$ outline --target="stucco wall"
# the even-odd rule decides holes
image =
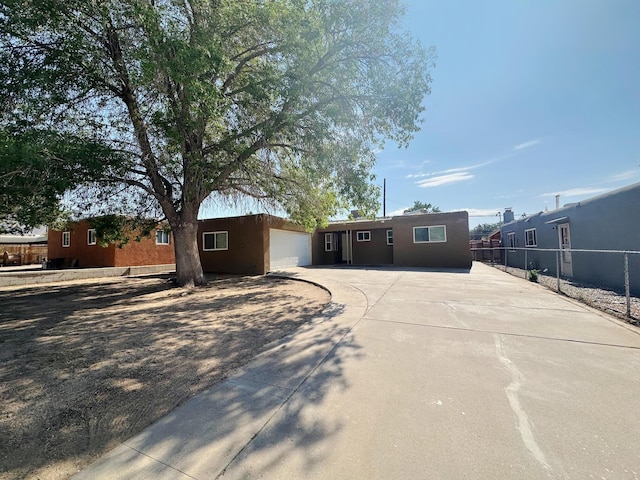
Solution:
[[[198,227],[198,247],[204,272],[248,274],[264,274],[268,272],[270,267],[270,243],[269,228],[300,232],[305,232],[305,229],[284,219],[266,214],[258,214],[235,217],[221,218],[200,220]],[[228,250],[207,251],[203,251],[203,233],[224,231],[228,232]]]
[[[386,245],[386,232],[387,228],[379,229],[361,229],[353,230],[352,236],[353,252],[353,264],[358,265],[393,265],[393,245]],[[366,232],[370,232],[370,241],[357,241],[359,231]]]
[[[471,267],[471,256],[469,244],[469,225],[467,212],[453,212],[399,217],[394,217],[394,244],[394,265],[436,268],[458,268],[467,269]],[[446,229],[446,242],[438,243],[414,243],[413,228],[422,226],[426,227],[444,225]]]
[[[230,273],[265,274],[268,270],[268,228],[263,215],[252,215],[248,216],[201,220],[198,226],[198,247],[200,254],[204,272]],[[203,251],[203,233],[228,231],[228,250]]]
[[[436,268],[471,268],[471,255],[469,245],[468,212],[451,212],[446,213],[400,216],[373,221],[354,221],[336,222],[316,232],[313,237],[313,264],[320,265],[339,263],[342,257],[333,252],[324,252],[324,233],[352,230],[353,264],[392,264],[398,266],[431,267]],[[445,225],[447,233],[447,241],[442,243],[417,244],[413,242],[413,226]],[[357,231],[371,231],[371,242],[357,242]],[[386,231],[389,229],[393,230],[394,243],[392,247],[386,245]]]
[[[89,221],[83,220],[70,226],[70,247],[62,247],[62,231],[50,230],[48,236],[48,259],[61,258],[65,259],[63,266],[68,267],[75,261],[76,266],[81,268],[98,267],[116,267],[175,264],[175,256],[171,236],[169,245],[155,245],[155,231],[152,237],[143,237],[139,243],[132,238],[125,247],[118,248],[113,244],[103,247],[98,244],[88,245],[88,230],[90,226]]]
[[[97,245],[88,245],[88,234],[89,224],[85,219],[79,222],[72,224],[69,229],[70,235],[70,242],[69,247],[63,247],[62,243],[63,231],[49,230],[48,237],[48,259],[64,258],[63,267],[69,267],[74,261],[76,266],[81,268],[92,267],[115,267],[115,246],[111,245],[104,247]],[[170,261],[162,263],[174,263]]]
[[[542,212],[507,224],[502,227],[503,247],[508,245],[508,233],[515,232],[518,247],[525,247],[524,229],[536,228],[537,248],[559,249],[558,223],[546,223],[564,217],[568,218],[560,222],[569,224],[572,249],[603,250],[640,251],[640,183],[549,212]],[[624,263],[623,254],[572,252],[573,279],[602,286],[619,289],[624,287]],[[556,259],[555,252],[539,252],[527,250],[527,263],[534,262],[536,268],[547,269],[549,274],[556,275]],[[629,255],[630,287],[635,295],[640,295],[640,255]],[[524,252],[507,252],[509,264],[522,268],[524,264]]]

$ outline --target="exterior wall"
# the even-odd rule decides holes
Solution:
[[[544,212],[509,223],[502,227],[503,246],[508,246],[508,233],[515,232],[518,247],[524,247],[524,229],[536,228],[537,248],[559,249],[558,223],[545,223],[564,217],[568,218],[558,222],[570,224],[571,249],[636,251],[640,251],[640,183],[549,212]],[[624,288],[624,273],[623,254],[598,254],[582,252],[572,252],[573,280],[619,289]],[[556,259],[555,252],[543,252],[527,251],[527,263],[534,262],[533,268],[547,269],[550,275],[556,275]],[[630,285],[635,295],[640,295],[640,255],[629,255]],[[522,267],[524,263],[524,252],[507,252],[509,265]]]
[[[382,229],[378,228],[377,229],[357,230],[353,230],[352,236],[353,252],[353,264],[358,265],[375,265],[373,264],[389,265],[393,265],[393,245],[387,245],[386,240],[386,234],[387,228]],[[357,241],[357,231],[370,231],[370,241]]]
[[[305,229],[281,218],[264,214],[200,220],[198,228],[198,244],[203,270],[207,272],[243,274],[266,274],[270,268],[270,229],[277,229],[300,232],[305,232]],[[203,232],[220,232],[223,231],[228,232],[228,250],[203,251]]]
[[[436,213],[421,215],[412,215],[393,218],[398,223],[394,227],[394,265],[399,266],[427,267],[432,268],[458,268],[467,269],[471,268],[471,255],[469,245],[469,237],[468,216],[467,212],[452,212],[450,213]],[[413,236],[413,228],[420,226],[437,226],[443,224],[446,228],[446,242],[438,243],[414,243]]]
[[[115,267],[115,245],[111,245],[104,247],[97,245],[88,245],[88,230],[90,227],[88,221],[83,220],[72,224],[69,229],[70,235],[70,242],[69,247],[63,247],[62,242],[63,232],[56,230],[49,230],[48,237],[48,260],[63,258],[62,266],[65,267],[75,266],[83,268],[88,267]]]
[[[317,231],[313,238],[313,264],[318,265],[342,263],[342,252],[341,235],[338,252],[324,252],[324,235],[328,232],[340,232],[352,231],[353,264],[392,264],[396,266],[443,268],[471,268],[471,255],[469,245],[468,212],[451,212],[401,216],[372,221],[337,222]],[[443,224],[446,228],[446,242],[438,243],[413,243],[413,226],[435,226]],[[371,231],[371,242],[357,242],[357,231]],[[386,246],[386,232],[393,229],[394,246]]]
[[[269,250],[268,246],[269,238],[267,225],[264,220],[263,215],[249,215],[241,217],[209,219],[199,221],[198,230],[198,244],[203,270],[207,272],[244,274],[264,274],[268,271],[269,263]],[[203,233],[228,231],[228,250],[203,251]]]
[[[61,266],[65,267],[76,266],[81,268],[98,267],[116,267],[175,264],[175,256],[171,236],[169,245],[156,245],[155,236],[142,238],[140,243],[132,239],[125,247],[118,248],[113,244],[103,247],[98,244],[88,246],[88,231],[91,227],[87,219],[70,225],[70,247],[62,247],[62,231],[50,230],[48,236],[48,259],[65,258]]]
[[[156,244],[155,230],[150,237],[143,237],[139,242],[132,239],[124,247],[120,248],[109,246],[114,248],[114,255],[115,259],[114,264],[115,267],[156,265],[175,264],[175,252],[173,242],[173,236],[169,234],[169,244]]]

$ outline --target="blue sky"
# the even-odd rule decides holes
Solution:
[[[469,210],[471,226],[498,221],[497,212],[511,206],[517,216],[555,208],[555,194],[561,194],[561,204],[574,202],[640,181],[640,3],[636,0],[437,1],[411,0],[407,4],[406,27],[426,45],[438,49],[431,94],[425,101],[424,125],[407,150],[390,145],[379,154],[376,172],[379,182],[387,178],[387,215],[398,213],[418,200],[438,205],[442,211]]]
[[[407,0],[406,28],[426,46],[437,47],[436,67],[432,70],[432,94],[425,99],[424,123],[407,150],[389,144],[379,155],[375,171],[380,185],[387,178],[387,215],[398,214],[418,200],[434,204],[444,211],[468,210],[470,214],[470,227],[500,220],[496,214],[511,206],[516,216],[555,208],[555,194],[561,194],[561,204],[575,202],[640,181],[640,0],[449,0],[445,1]],[[208,205],[200,214],[207,216],[242,214],[252,210],[251,205],[237,207],[234,212]]]

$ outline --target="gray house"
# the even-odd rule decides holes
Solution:
[[[619,290],[624,288],[624,253],[591,253],[578,250],[640,251],[640,182],[587,200],[565,206],[552,211],[542,212],[505,223],[501,228],[502,245],[506,248],[508,266],[523,268],[526,263],[529,268],[548,270],[549,274],[556,275],[558,262],[561,276],[581,282]],[[640,296],[640,254],[628,254],[631,293]],[[561,249],[557,260],[556,252],[540,251],[540,249]]]

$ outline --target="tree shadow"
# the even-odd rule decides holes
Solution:
[[[189,291],[171,287],[163,275],[110,282],[37,287],[0,292],[0,399],[4,405],[0,424],[0,455],[1,461],[0,475],[17,478],[33,475],[44,465],[68,462],[68,474],[133,435],[207,388],[212,390],[187,402],[214,402],[205,407],[210,414],[191,420],[211,434],[189,439],[191,428],[162,440],[163,445],[174,444],[177,453],[188,457],[189,441],[203,442],[195,451],[208,447],[207,437],[217,445],[253,421],[262,422],[265,408],[282,408],[282,400],[288,398],[345,335],[349,327],[332,324],[343,306],[306,301],[299,285],[291,287],[286,280],[263,277],[211,278],[211,287]],[[313,431],[301,431],[296,441],[301,444],[334,432],[340,426],[314,426]],[[335,356],[323,364],[334,385],[340,385],[342,356]],[[153,425],[158,428],[175,418],[182,426],[186,422],[171,415]],[[357,346],[344,344],[339,355],[355,350]],[[237,370],[266,349],[249,367]],[[239,372],[231,379],[221,382],[233,372]],[[178,431],[173,424],[167,429]]]

